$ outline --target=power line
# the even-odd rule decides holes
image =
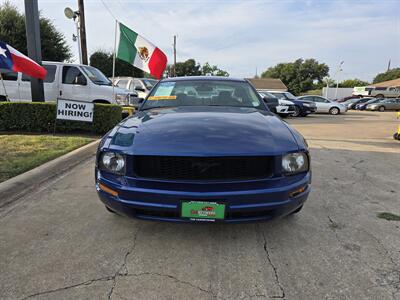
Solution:
[[[117,21],[118,21],[118,20],[107,5],[106,4],[104,1],[105,0],[101,0],[101,1],[103,5],[112,17]]]

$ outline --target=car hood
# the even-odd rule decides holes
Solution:
[[[129,118],[120,124],[113,134],[112,141],[109,147],[124,151],[129,154],[142,155],[207,156],[274,155],[285,152],[296,151],[300,148],[296,141],[295,134],[289,126],[271,113],[249,108],[221,107],[181,107],[173,108],[154,109],[139,112],[137,116]]]

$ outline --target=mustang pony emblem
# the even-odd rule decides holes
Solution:
[[[149,51],[147,47],[138,47],[138,53],[140,58],[146,62],[149,60]]]

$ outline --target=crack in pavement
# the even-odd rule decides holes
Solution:
[[[132,277],[151,276],[156,276],[168,278],[173,280],[178,283],[190,286],[201,291],[205,293],[210,294],[214,297],[212,298],[219,298],[211,291],[213,290],[208,290],[201,287],[193,284],[187,281],[182,280],[174,276],[169,274],[165,274],[154,272],[142,272],[140,273],[128,274],[122,275],[120,276],[128,277]]]
[[[112,276],[104,276],[106,277],[101,277],[94,279],[89,280],[79,283],[63,287],[50,290],[47,290],[42,292],[38,292],[27,296],[21,299],[23,300],[35,297],[60,291],[78,287],[83,286],[88,286],[92,284],[93,283],[100,281],[108,281],[112,279]]]
[[[121,276],[125,276],[128,275],[128,271],[127,266],[126,267],[128,257],[135,249],[137,243],[136,242],[140,229],[140,225],[139,225],[135,233],[133,238],[132,245],[125,254],[123,262],[121,266],[115,273],[112,277],[113,283],[111,288],[108,294],[108,299],[111,300],[113,292],[115,288],[117,280],[117,277]],[[124,271],[123,273],[121,272]]]
[[[281,283],[280,282],[276,266],[273,263],[271,259],[269,251],[267,245],[267,241],[263,229],[262,231],[259,224],[256,224],[256,231],[258,231],[260,232],[263,238],[264,243],[263,247],[266,254],[267,259],[269,263],[273,269],[275,277],[276,282],[281,292],[281,295],[272,296],[268,297],[270,298],[286,299],[286,297],[284,289]]]

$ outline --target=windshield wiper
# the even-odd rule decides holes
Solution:
[[[179,107],[177,106],[156,106],[154,107],[149,107],[141,109],[141,111],[153,109],[162,108],[170,108]]]

